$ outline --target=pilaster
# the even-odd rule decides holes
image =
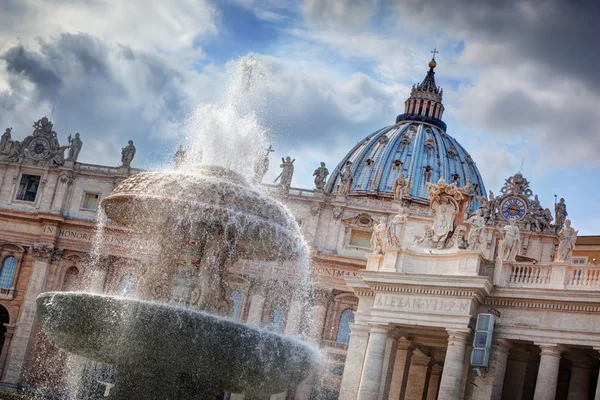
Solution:
[[[404,397],[405,400],[422,400],[424,395],[429,366],[431,358],[419,350],[418,349],[413,352],[411,360],[408,377],[406,393]]]
[[[492,346],[488,370],[485,376],[474,377],[474,386],[471,398],[476,399],[480,399],[501,400],[508,357],[512,344],[507,340],[495,339]]]
[[[403,398],[406,391],[407,381],[412,355],[416,345],[411,340],[404,338],[399,338],[394,363],[393,371],[388,400],[397,400]]]

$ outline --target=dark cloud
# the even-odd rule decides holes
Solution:
[[[443,2],[432,0],[408,0],[403,3],[411,18],[437,26],[439,29],[448,30],[474,42],[489,42],[491,52],[482,55],[481,63],[504,63],[513,65],[519,61],[535,61],[540,69],[546,69],[582,81],[595,88],[600,88],[600,76],[597,72],[597,66],[600,62],[600,53],[596,44],[597,24],[600,19],[600,3],[592,0],[571,1],[563,0],[510,0],[498,1],[452,0]],[[499,52],[494,56],[493,51],[500,43],[506,46],[506,52]]]
[[[147,139],[158,136],[163,130],[171,128],[173,123],[181,120],[195,102],[190,95],[194,79],[159,57],[121,45],[108,45],[99,39],[87,34],[65,34],[60,35],[56,40],[39,40],[39,49],[34,50],[21,45],[9,48],[0,57],[5,67],[4,75],[9,85],[9,90],[0,93],[0,124],[14,127],[15,137],[23,137],[31,133],[31,121],[44,115],[35,115],[42,110],[49,115],[53,107],[55,128],[64,142],[67,135],[76,131],[81,132],[84,145],[81,156],[82,161],[95,162],[118,163],[119,149],[131,137],[138,146],[138,165],[144,164],[144,160],[156,159],[162,146],[151,145]]]

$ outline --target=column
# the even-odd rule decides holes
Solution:
[[[359,387],[357,400],[378,400],[382,373],[384,361],[385,350],[389,328],[382,326],[372,326],[370,331],[367,349],[365,357],[364,365]]]
[[[485,376],[479,377],[475,377],[474,381],[473,390],[471,398],[476,399],[480,399],[501,400],[507,363],[508,359],[509,351],[512,345],[509,341],[502,339],[496,339],[493,343],[491,350],[489,365],[488,371]]]
[[[527,386],[532,386],[535,382],[535,376],[531,376],[531,369],[537,369],[537,363],[533,358],[533,354],[522,346],[516,346],[511,349],[507,363],[507,367],[504,382],[504,387],[502,395],[502,400],[520,400],[523,398],[531,398],[533,394],[533,390],[526,390],[527,377],[534,382],[529,382]],[[526,391],[529,396],[524,396]]]
[[[395,361],[398,345],[398,331],[394,331],[388,338],[386,344],[386,348],[384,358],[384,362],[382,371],[381,389],[379,395],[379,400],[387,400],[389,395],[392,380]]]
[[[390,385],[388,400],[397,400],[402,398],[406,390],[406,384],[414,348],[414,344],[411,340],[404,338],[399,339],[394,364],[391,384]]]
[[[465,350],[470,333],[469,331],[447,330],[449,335],[447,348],[438,395],[438,400],[459,400],[464,369],[464,364]]]
[[[288,314],[284,331],[285,335],[296,336],[299,332],[300,322],[303,316],[303,302],[299,299],[294,298],[291,303]],[[269,400],[286,400],[288,391],[272,395]]]
[[[442,366],[438,364],[433,364],[431,367],[429,383],[427,391],[427,395],[426,400],[436,400],[442,371]]]
[[[534,396],[534,400],[554,400],[555,398],[562,349],[557,345],[539,344],[541,351],[540,363],[539,367]]]
[[[25,294],[23,303],[20,310],[12,345],[10,349],[10,353],[8,357],[7,366],[3,381],[8,384],[16,387],[19,383],[21,376],[22,368],[25,361],[31,336],[32,334],[36,316],[36,301],[37,297],[44,289],[50,264],[59,260],[63,250],[58,250],[52,246],[36,244],[32,246],[33,258],[32,273],[29,280]]]
[[[339,400],[356,400],[360,383],[368,340],[369,327],[363,325],[351,324],[351,334],[344,369],[341,385]]]
[[[265,301],[265,297],[261,294],[256,293],[251,296],[250,301],[250,305],[248,314],[246,322],[258,326],[262,326],[262,320],[264,309]]]
[[[330,297],[331,293],[330,291],[321,290],[317,293],[316,304],[314,307],[312,315],[312,324],[308,327],[307,334],[307,338],[310,343],[315,346],[318,347],[320,343]],[[295,400],[309,400],[311,395],[315,378],[313,374],[312,374],[295,389]]]
[[[428,373],[429,365],[431,358],[420,351],[417,348],[413,353],[409,370],[406,391],[404,398],[404,400],[422,400],[425,390],[426,380]]]
[[[14,326],[6,326],[6,330],[5,334],[4,341],[0,355],[0,374],[5,370],[5,366],[13,336],[14,336],[14,332],[15,328]]]
[[[567,400],[587,400],[588,398],[591,374],[591,365],[589,361],[583,357],[580,359],[576,360],[572,363],[570,380],[568,390]]]

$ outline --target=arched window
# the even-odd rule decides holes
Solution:
[[[284,325],[285,319],[285,315],[284,311],[280,308],[274,308],[271,310],[269,322],[266,329],[273,331],[278,332],[283,332]]]
[[[117,290],[117,295],[122,296],[126,296],[124,297],[130,296],[134,293],[136,284],[136,280],[134,276],[126,272],[122,277],[119,282]]]
[[[0,270],[0,288],[5,289],[10,289],[12,286],[17,264],[17,259],[13,256],[8,256],[3,260]]]
[[[241,308],[243,300],[243,292],[239,290],[233,290],[232,292],[233,308],[232,318],[235,322],[240,320]]]
[[[78,288],[79,272],[78,268],[74,266],[68,268],[65,274],[65,276],[63,284],[63,291],[73,291],[77,289]]]
[[[355,313],[353,309],[346,309],[341,313],[339,325],[338,332],[336,339],[337,342],[344,343],[349,343],[350,337],[350,324],[355,322]]]

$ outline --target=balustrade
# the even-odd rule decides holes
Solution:
[[[569,267],[568,271],[568,275],[567,286],[586,287],[596,287],[600,286],[600,268],[596,267]]]
[[[512,265],[508,267],[510,272],[508,279],[508,284],[549,284],[551,281],[551,266],[523,265]]]
[[[600,268],[596,266],[591,266],[571,265],[564,263],[533,264],[516,262],[504,262],[497,264],[496,269],[494,273],[496,277],[494,281],[495,285],[500,286],[523,287],[534,287],[558,289],[583,290],[600,290]]]

